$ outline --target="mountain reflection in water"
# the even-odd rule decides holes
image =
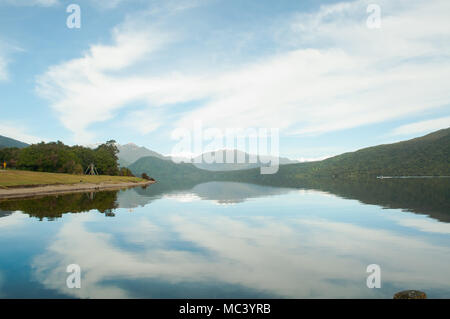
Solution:
[[[154,200],[166,197],[174,197],[180,200],[192,198],[214,201],[220,204],[226,204],[241,203],[254,198],[285,194],[299,189],[320,191],[349,199],[356,199],[362,203],[380,206],[384,208],[396,208],[420,214],[424,214],[443,222],[450,222],[450,179],[397,179],[357,181],[327,180],[318,179],[305,182],[295,188],[286,188],[235,182],[210,182],[198,184],[193,184],[188,182],[175,184],[159,183],[144,187],[134,188],[127,191],[109,191],[90,193],[81,193],[25,199],[0,201],[0,217],[10,211],[23,211],[31,216],[41,219],[46,218],[50,220],[61,217],[65,213],[74,213],[85,212],[95,209],[107,216],[114,216],[114,208],[133,208],[147,205]]]
[[[449,186],[447,181],[425,180],[385,180],[364,182],[308,181],[294,189],[233,182],[179,183],[168,185],[163,183],[115,192],[80,193],[0,202],[0,298],[9,298],[290,298],[391,298],[395,292],[407,289],[424,290],[430,298],[450,298],[450,257]],[[79,264],[82,271],[82,289],[69,289],[66,285],[66,267],[71,264]],[[366,267],[371,264],[379,264],[382,271],[382,288],[368,289]]]

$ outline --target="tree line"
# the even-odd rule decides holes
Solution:
[[[6,162],[8,168],[34,171],[76,174],[83,174],[88,166],[93,163],[100,175],[125,176],[133,176],[129,169],[119,167],[117,155],[119,151],[114,140],[110,140],[94,149],[89,148],[77,145],[73,146],[66,145],[60,141],[47,143],[42,142],[37,144],[34,144],[24,148],[6,148],[0,149],[0,163]]]

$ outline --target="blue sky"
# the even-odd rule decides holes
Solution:
[[[121,144],[132,142],[166,154],[171,153],[176,141],[170,138],[173,130],[180,127],[190,128],[199,119],[205,128],[278,128],[280,132],[280,155],[298,159],[316,159],[368,146],[413,138],[450,125],[450,2],[445,0],[349,1],[299,1],[169,0],[162,1],[118,0],[112,1],[76,0],[0,0],[0,134],[29,142],[61,140],[68,144],[91,144],[115,138]],[[68,29],[66,8],[73,2],[81,7],[81,29]],[[366,11],[369,3],[380,7],[380,28],[369,28],[366,22],[371,13]]]

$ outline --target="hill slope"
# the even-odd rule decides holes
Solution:
[[[147,156],[139,159],[128,167],[136,176],[140,176],[144,172],[155,179],[159,182],[186,181],[191,181],[198,182],[205,181],[211,178],[213,176],[210,172],[196,168],[193,164],[187,163],[175,163],[170,160],[167,160],[151,156]]]
[[[262,156],[262,163],[259,158],[255,157],[251,162],[252,155],[248,154],[248,153],[237,150],[225,149],[227,150],[220,150],[213,152],[207,152],[200,155],[194,159],[193,165],[198,168],[210,171],[229,171],[249,169],[256,168],[267,165],[263,163],[268,163],[276,159],[276,157],[268,156]],[[291,160],[283,157],[279,157],[278,160],[280,165],[298,163],[298,161]],[[216,158],[221,159],[214,163],[208,163],[201,158]],[[233,162],[229,163],[222,163],[219,161],[226,162],[228,157],[229,159],[233,158]],[[199,163],[195,163],[196,159]]]
[[[213,172],[200,169],[191,164],[176,164],[170,161],[150,157],[142,158],[130,166],[133,173],[140,174],[144,171],[159,181],[176,180],[180,178],[193,181],[222,180],[261,183],[282,186],[295,186],[301,181],[313,178],[373,178],[380,175],[389,176],[425,176],[429,175],[442,176],[450,176],[450,128],[435,132],[419,138],[401,142],[371,147],[333,157],[322,161],[281,165],[277,174],[269,175],[261,175],[259,168],[235,171],[221,172]]]
[[[260,167],[266,164],[257,161],[256,163],[250,163],[251,155],[241,151],[228,149],[226,150],[220,150],[212,152],[206,152],[192,159],[180,157],[175,157],[176,162],[191,163],[196,167],[204,170],[213,171],[227,171],[242,170]],[[128,167],[139,159],[150,156],[165,160],[172,161],[172,156],[165,156],[152,150],[130,143],[123,145],[117,145],[119,152],[118,156],[120,166]],[[284,164],[299,163],[297,161],[286,158],[280,157],[278,162],[283,165]],[[201,158],[217,158],[218,160],[212,163],[207,163],[207,161]],[[263,162],[267,163],[274,159],[273,157],[265,156]],[[234,163],[222,163],[227,158],[234,158]],[[244,163],[239,163],[239,159],[244,158]]]
[[[118,155],[119,161],[120,166],[126,167],[130,165],[141,158],[151,156],[162,159],[166,159],[163,155],[143,147],[138,146],[133,143],[129,143],[124,145],[116,145],[119,151]]]
[[[260,175],[258,170],[240,171],[240,179],[260,183],[267,183],[272,185],[293,186],[297,185],[300,181],[313,178],[338,178],[353,179],[374,178],[378,176],[450,176],[450,129],[445,129],[417,138],[392,144],[380,145],[342,154],[322,161],[285,165],[281,166],[277,174],[271,175]]]
[[[0,149],[3,148],[12,147],[23,148],[29,146],[28,144],[24,143],[14,139],[3,136],[0,135]]]
[[[358,176],[362,175],[371,176],[385,175],[396,176],[408,175],[406,176],[423,175],[450,175],[450,128],[440,130],[418,138],[392,144],[380,145],[359,150],[355,152],[347,153],[330,158],[317,163],[311,167],[317,171],[314,175]]]

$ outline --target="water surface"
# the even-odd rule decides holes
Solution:
[[[318,183],[301,188],[286,188],[230,182],[212,182],[195,185],[169,185],[159,184],[116,192],[104,192],[41,197],[37,199],[0,201],[0,298],[239,298],[391,298],[395,292],[407,289],[423,290],[432,298],[450,298],[450,234],[449,181],[376,181],[362,183]],[[82,271],[82,289],[69,289],[66,285],[66,267],[71,264],[79,264]],[[381,289],[369,289],[366,285],[366,267],[371,264],[380,264],[382,284]]]

